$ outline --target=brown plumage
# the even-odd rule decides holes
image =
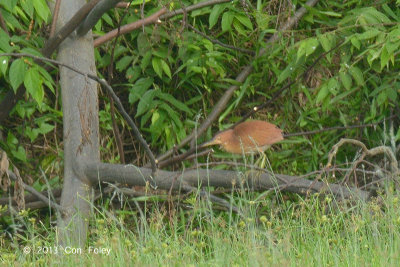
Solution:
[[[282,130],[273,124],[264,121],[256,120],[242,122],[232,129],[227,130],[217,134],[213,139],[203,144],[202,147],[219,144],[225,151],[236,154],[249,153],[260,152],[264,151],[273,144],[283,140]]]

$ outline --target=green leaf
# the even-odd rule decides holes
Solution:
[[[327,86],[331,94],[335,95],[337,94],[337,90],[339,87],[339,83],[336,78],[330,78],[328,82]]]
[[[371,39],[375,37],[382,32],[376,29],[372,29],[370,30],[369,30],[363,33],[357,35],[358,39],[360,40],[364,40]]]
[[[282,82],[292,75],[296,71],[297,67],[292,64],[289,64],[281,73],[280,75],[279,73],[278,80],[277,79],[276,84],[278,84]]]
[[[157,57],[153,57],[152,59],[152,63],[153,69],[160,78],[162,78],[162,66],[161,59]]]
[[[7,137],[7,144],[12,147],[16,147],[14,146],[17,145],[19,141],[18,140],[15,136],[11,131],[9,131]]]
[[[125,77],[128,79],[129,83],[133,83],[142,75],[141,72],[141,68],[138,66],[131,66],[133,67],[129,67],[126,72]]]
[[[277,80],[276,84],[278,84],[285,80],[289,77],[294,73],[295,69],[292,64],[289,64],[280,74]]]
[[[398,21],[400,20],[399,16],[396,15],[387,4],[383,4],[382,7],[385,12],[391,16],[394,20]]]
[[[345,89],[350,90],[352,85],[352,80],[351,76],[348,73],[341,71],[340,70],[339,75],[340,79]]]
[[[11,85],[14,91],[15,92],[16,92],[18,88],[24,81],[27,67],[22,58],[15,60],[11,65],[9,73],[9,77]]]
[[[225,32],[231,30],[231,26],[234,18],[235,17],[233,13],[229,11],[228,11],[224,13],[222,17],[221,24],[222,28],[222,32]]]
[[[269,23],[271,20],[272,16],[271,16],[268,14],[261,12],[257,12],[255,15],[256,22],[259,28],[264,31],[269,29]]]
[[[140,66],[143,72],[146,69],[149,64],[152,57],[152,51],[150,50],[148,51],[147,51],[145,55],[144,55],[142,60]]]
[[[33,3],[35,10],[39,16],[40,17],[44,20],[43,21],[47,22],[49,17],[51,13],[49,8],[48,7],[48,6],[44,0],[33,0]]]
[[[299,47],[297,51],[297,60],[298,60],[303,56],[306,54],[307,40],[302,40],[304,41],[300,41]]]
[[[40,106],[42,102],[44,95],[44,90],[42,84],[42,80],[37,69],[35,68],[30,68],[26,73],[24,80],[24,84],[26,88],[27,91]]]
[[[168,49],[165,48],[167,47],[161,47],[152,51],[153,56],[156,56],[160,58],[167,58],[169,54]]]
[[[343,99],[345,99],[351,94],[358,90],[360,90],[356,87],[351,90],[344,91],[344,92],[336,96],[329,101],[330,104],[334,104],[339,101]]]
[[[26,127],[25,132],[24,130],[24,134],[28,137],[29,137],[31,142],[34,142],[39,134],[39,130],[37,129],[33,129],[30,127]]]
[[[182,111],[186,112],[187,114],[192,115],[192,111],[186,105],[175,98],[171,95],[166,93],[160,93],[162,94],[158,94],[158,96],[159,98],[168,102],[174,106]]]
[[[384,46],[387,50],[389,54],[393,54],[395,51],[399,50],[400,42],[394,41],[396,42],[394,42],[388,41],[390,42],[386,42]],[[400,36],[400,29],[398,32],[398,36]]]
[[[136,116],[134,117],[137,117],[148,111],[151,106],[152,105],[150,105],[154,97],[157,93],[157,91],[153,89],[147,91],[140,100],[138,105],[137,108]]]
[[[242,35],[244,36],[248,36],[248,32],[247,32],[239,21],[235,19],[233,22],[233,25],[237,32]]]
[[[134,0],[130,2],[130,6],[140,5],[143,4],[144,1],[142,0]],[[145,0],[145,4],[146,3],[150,1],[152,0]]]
[[[327,34],[318,34],[317,37],[319,42],[323,48],[325,52],[329,51],[332,47],[332,45],[333,45],[331,40],[329,39]]]
[[[161,60],[161,65],[164,72],[170,79],[172,78],[171,71],[167,63],[163,60]]]
[[[226,5],[215,5],[212,10],[209,17],[209,29],[213,29],[212,28],[218,21],[220,15],[224,10],[226,7]]]
[[[54,129],[54,125],[51,125],[44,122],[43,122],[39,124],[39,128],[38,130],[40,134],[46,134]]]
[[[388,98],[389,99],[394,102],[397,103],[398,99],[397,101],[397,93],[396,89],[392,88],[389,88],[386,90]]]
[[[329,93],[329,89],[326,83],[322,85],[318,93],[316,98],[316,102],[317,104],[321,102],[326,98]]]
[[[54,82],[50,74],[44,68],[37,66],[37,67],[42,78],[44,84],[54,93],[55,93],[54,86],[53,88]]]
[[[155,124],[156,122],[160,117],[160,113],[156,111],[154,111],[151,118],[151,124]]]
[[[144,113],[141,118],[140,123],[141,127],[145,127],[144,126],[151,117],[154,111],[153,109],[156,109],[157,105],[161,104],[158,102],[160,101],[154,101],[154,100],[149,104],[148,108],[149,112]],[[161,115],[160,113],[161,117],[161,121],[163,118],[162,113]]]
[[[243,25],[248,28],[248,29],[253,30],[253,26],[251,21],[247,16],[241,15],[236,15],[235,18]]]
[[[25,149],[24,150],[23,146],[18,146],[18,149],[16,150],[12,150],[11,152],[14,157],[24,162],[27,162],[27,159]]]
[[[334,17],[342,17],[342,14],[331,11],[319,11],[319,13],[329,16]]]
[[[363,74],[359,68],[355,66],[352,66],[349,70],[350,74],[351,74],[358,85],[360,86],[364,84],[364,79]]]
[[[152,77],[148,77],[146,78],[142,78],[137,81],[136,82],[132,87],[130,90],[129,97],[129,103],[132,104],[139,100],[142,95],[152,86],[153,82],[154,81]]]
[[[369,22],[386,23],[391,23],[390,19],[384,14],[380,12],[374,7],[368,7],[362,9],[362,14],[367,16],[366,17],[369,19],[373,17],[376,20],[374,21],[370,20]],[[382,26],[378,25],[383,28],[384,28],[383,24]]]
[[[123,57],[119,60],[118,61],[116,64],[116,69],[121,72],[125,70],[130,63],[132,62],[133,58],[133,56],[125,56]]]
[[[308,56],[314,53],[316,50],[319,44],[318,40],[315,38],[311,38],[307,40],[306,51],[306,56]]]
[[[25,47],[21,49],[21,53],[25,53],[33,55],[40,57],[44,57],[43,56],[40,51],[37,50],[30,47]]]
[[[115,27],[113,21],[113,20],[106,12],[104,15],[103,13],[102,20],[103,20],[109,25],[112,27]]]
[[[26,13],[32,20],[33,17],[33,12],[34,10],[33,1],[24,1],[24,4],[22,6],[23,9]]]
[[[10,40],[10,38],[0,27],[0,50],[1,50],[6,53],[8,53],[12,52],[13,49],[12,48],[9,44]]]
[[[3,5],[5,9],[11,12],[13,11],[15,6],[17,5],[18,1],[19,0],[11,0],[5,1],[3,0],[1,4]]]
[[[0,57],[0,70],[3,75],[6,75],[7,70],[9,61],[9,57],[1,56]]]
[[[359,50],[361,46],[361,43],[359,39],[355,36],[353,36],[350,40],[353,46],[355,47]]]
[[[137,38],[137,43],[139,54],[143,55],[144,54],[151,48],[151,45],[148,39],[146,34],[142,32],[140,32]]]
[[[4,9],[2,10],[1,11],[5,21],[9,24],[7,24],[13,32],[16,29],[21,29],[25,28],[20,23],[11,13]],[[6,2],[7,1],[3,1],[2,3]],[[0,30],[1,32],[1,28]],[[0,38],[1,40],[1,36]]]
[[[377,102],[378,106],[380,106],[384,104],[387,100],[387,95],[385,90],[383,91],[379,94],[377,98]]]
[[[163,130],[166,126],[164,122],[167,117],[165,112],[163,110],[159,110],[159,118],[153,123],[151,125],[149,129],[149,130],[151,134],[152,144],[155,144],[157,139],[159,139],[160,135],[162,134]],[[154,114],[154,112],[157,112],[157,110],[151,113]]]
[[[159,107],[163,109],[167,112],[167,116],[169,116],[175,123],[179,128],[183,127],[183,125],[179,117],[177,112],[172,109],[169,105],[162,103]]]
[[[386,48],[387,47],[383,47],[380,58],[381,60],[381,70],[386,66],[388,66],[388,63],[392,55],[390,55]]]

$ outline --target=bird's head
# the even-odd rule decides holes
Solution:
[[[233,131],[232,129],[224,131],[220,133],[219,133],[213,137],[210,141],[203,143],[201,147],[205,147],[215,145],[220,145],[225,148],[228,144],[232,137]]]

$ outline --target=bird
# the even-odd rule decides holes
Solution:
[[[215,145],[219,145],[227,152],[234,154],[253,154],[257,152],[262,153],[272,145],[284,139],[282,132],[277,126],[271,123],[259,120],[248,120],[237,125],[232,129],[228,129],[217,134],[209,141],[202,144],[201,147],[205,147]]]

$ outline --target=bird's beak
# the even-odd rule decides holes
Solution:
[[[201,148],[214,145],[220,144],[220,142],[214,138],[212,139],[211,140],[204,143],[200,146]]]

